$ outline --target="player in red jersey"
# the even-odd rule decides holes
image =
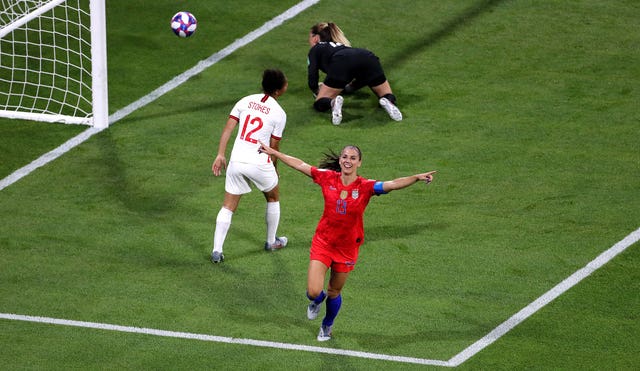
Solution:
[[[310,320],[317,318],[322,302],[326,299],[326,314],[321,325],[317,340],[324,341],[331,339],[333,323],[340,309],[342,301],[341,291],[356,263],[360,246],[364,241],[363,214],[372,196],[384,194],[394,190],[405,188],[421,180],[428,184],[433,180],[434,170],[388,181],[379,181],[367,179],[358,175],[357,171],[361,164],[361,150],[355,146],[345,146],[339,156],[334,153],[328,154],[318,167],[312,166],[297,158],[287,155],[260,142],[260,151],[278,159],[287,165],[310,177],[321,187],[324,199],[324,210],[313,237],[308,270],[307,296],[311,302],[307,309],[307,315]],[[326,293],[324,287],[326,273],[331,268],[331,273]]]

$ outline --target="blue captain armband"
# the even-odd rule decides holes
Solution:
[[[389,192],[385,192],[383,188],[383,182],[381,181],[376,181],[373,188],[374,189],[374,193],[377,195],[385,194]]]

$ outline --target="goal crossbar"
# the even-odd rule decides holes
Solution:
[[[106,41],[105,0],[50,0],[19,1],[5,9],[0,9],[4,24],[0,24],[0,117],[72,124],[85,124],[100,128],[108,127],[107,63]]]
[[[66,1],[67,0],[54,0],[38,8],[32,12],[26,14],[17,19],[13,20],[8,24],[3,26],[0,30],[0,39],[16,29],[24,25],[30,21],[35,19],[39,16],[51,10],[55,7]]]

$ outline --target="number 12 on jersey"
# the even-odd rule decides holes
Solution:
[[[252,138],[252,135],[258,131],[263,127],[263,123],[261,117],[252,117],[249,115],[247,115],[244,122],[241,132],[240,139],[247,141],[254,144],[258,143],[257,139]],[[247,133],[250,125],[251,127]]]

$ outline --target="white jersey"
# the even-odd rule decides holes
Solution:
[[[277,101],[271,96],[264,94],[254,94],[243,98],[237,102],[229,116],[239,121],[237,134],[230,157],[230,162],[234,161],[253,164],[265,164],[271,162],[270,156],[264,153],[257,153],[260,146],[259,141],[269,145],[271,136],[278,139],[282,137],[286,122],[286,114]]]

